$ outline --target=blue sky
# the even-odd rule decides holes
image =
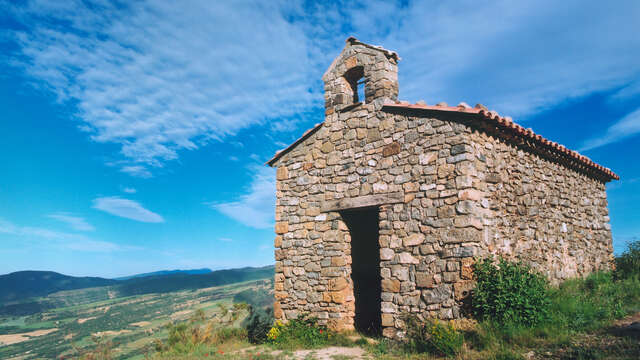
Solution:
[[[273,263],[274,172],[262,164],[276,151],[296,139],[304,130],[323,120],[322,74],[350,36],[397,51],[402,58],[399,66],[400,98],[409,101],[482,103],[546,137],[577,150],[617,172],[623,178],[607,185],[614,246],[619,253],[627,242],[640,238],[640,71],[639,2],[513,1],[378,1],[334,3],[283,1],[184,1],[126,1],[67,1],[0,2],[0,273],[29,269],[52,270],[73,275],[118,276],[161,269],[208,267],[213,269]]]

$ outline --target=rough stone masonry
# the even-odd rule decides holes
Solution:
[[[323,76],[325,87],[325,120],[267,162],[277,168],[276,233],[275,318],[287,321],[303,313],[310,313],[335,330],[351,329],[357,325],[359,290],[354,292],[353,262],[358,254],[351,249],[354,232],[344,217],[360,210],[374,210],[375,218],[364,226],[376,227],[378,236],[365,244],[380,251],[374,257],[379,274],[372,274],[380,291],[377,311],[382,335],[401,339],[403,332],[402,314],[451,319],[463,316],[461,308],[473,285],[472,266],[474,259],[494,255],[525,261],[554,282],[609,268],[612,258],[612,242],[604,183],[619,178],[616,174],[581,155],[542,137],[479,105],[473,108],[463,103],[456,106],[415,104],[398,101],[397,65],[399,58],[396,53],[349,38],[346,46]],[[359,98],[357,88],[364,79],[364,99]]]

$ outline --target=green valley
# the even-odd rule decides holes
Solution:
[[[260,294],[262,299],[272,297],[273,267],[228,270],[206,274],[180,274],[128,280],[121,284],[55,292],[45,297],[27,299],[4,306],[6,312],[0,316],[0,358],[15,359],[70,358],[82,353],[84,349],[96,348],[96,341],[111,341],[116,358],[143,358],[146,353],[153,352],[153,342],[167,337],[166,324],[186,320],[199,310],[203,310],[205,318],[214,318],[232,304],[235,295],[250,290]],[[19,311],[13,314],[7,314],[7,309],[20,309],[20,306],[40,311],[31,314],[27,311]]]

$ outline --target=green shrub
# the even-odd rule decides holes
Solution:
[[[317,317],[311,317],[307,314],[303,314],[297,318],[290,320],[285,324],[277,320],[275,325],[270,329],[267,336],[270,343],[274,344],[281,348],[293,349],[294,348],[315,348],[330,344],[332,340],[336,339],[335,334],[328,330],[327,326],[319,325]]]
[[[406,327],[407,345],[407,351],[422,353],[426,352],[436,354],[447,356],[456,356],[460,351],[464,341],[463,335],[456,330],[450,323],[443,323],[437,320],[430,320],[423,324],[413,316],[405,316],[404,319]]]
[[[625,279],[633,277],[640,277],[640,240],[636,240],[628,244],[628,246],[624,253],[616,258],[615,261],[616,268],[614,273],[615,279]]]
[[[267,341],[267,334],[271,328],[274,320],[271,310],[264,310],[261,308],[255,308],[252,306],[250,311],[250,315],[244,320],[243,325],[247,332],[248,339],[251,343],[260,344]]]
[[[510,262],[500,258],[497,264],[489,258],[478,262],[474,266],[474,274],[477,284],[472,295],[472,306],[474,314],[481,320],[491,320],[504,324],[512,322],[528,326],[536,325],[547,318],[549,309],[548,282],[544,276],[532,272],[530,268],[521,263]]]

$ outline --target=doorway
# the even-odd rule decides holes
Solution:
[[[341,215],[349,230],[351,236],[352,278],[354,286],[355,308],[354,326],[359,331],[371,335],[381,335],[381,285],[379,231],[379,207],[372,208],[342,211]]]

